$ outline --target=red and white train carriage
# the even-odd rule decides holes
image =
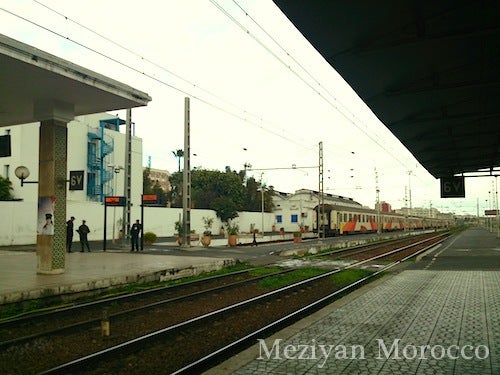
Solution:
[[[314,207],[315,214],[313,220],[313,229],[317,234],[318,228],[318,216],[321,216],[320,224],[327,237],[330,236],[361,233],[372,233],[377,232],[380,224],[381,231],[385,232],[409,229],[442,228],[449,224],[442,220],[418,217],[413,216],[409,217],[401,214],[384,212],[378,212],[372,209],[363,207],[355,207],[325,204],[318,214],[318,206]]]

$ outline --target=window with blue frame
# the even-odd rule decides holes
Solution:
[[[298,215],[296,214],[292,214],[291,217],[291,222],[294,223],[298,223]]]
[[[282,223],[282,215],[276,215],[276,222],[278,223]]]

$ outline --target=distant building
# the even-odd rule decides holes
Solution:
[[[161,187],[164,191],[166,193],[168,193],[171,189],[171,187],[169,179],[171,175],[171,173],[166,170],[163,170],[150,168],[150,179],[155,183],[157,182]]]
[[[380,206],[380,211],[383,212],[389,213],[393,212],[392,208],[390,204],[384,201],[375,204],[375,210],[378,210]]]
[[[423,207],[415,207],[411,208],[405,207],[401,207],[403,208],[395,210],[396,213],[401,214],[405,216],[422,217],[427,218],[433,218],[447,220],[451,222],[454,221],[455,214],[451,213],[441,213],[438,209],[431,207],[427,208]]]

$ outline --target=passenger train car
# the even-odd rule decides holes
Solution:
[[[321,216],[320,225],[326,236],[331,236],[361,233],[373,233],[378,231],[379,225],[382,232],[396,231],[400,230],[411,229],[444,228],[450,224],[445,220],[441,220],[436,218],[408,217],[404,215],[394,213],[384,212],[379,213],[375,210],[363,207],[353,207],[325,204],[314,208],[315,216],[313,219],[313,232],[318,233],[318,217]]]

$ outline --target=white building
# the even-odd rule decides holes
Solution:
[[[125,154],[126,136],[118,130],[125,121],[107,113],[101,113],[77,117],[68,124],[68,150],[67,159],[68,179],[71,171],[83,171],[83,190],[72,190],[67,182],[67,215],[76,217],[76,225],[80,224],[82,219],[86,220],[90,228],[94,230],[103,228],[103,196],[112,195],[124,196],[125,172],[118,167],[115,174],[115,166],[125,167]],[[39,127],[31,123],[0,128],[0,135],[11,134],[11,156],[0,158],[0,172],[2,176],[11,180],[14,189],[13,194],[17,201],[10,202],[0,202],[1,211],[0,222],[0,245],[29,244],[36,242],[36,221],[38,198],[38,186],[35,182],[44,177],[38,175],[39,143]],[[139,212],[142,190],[142,139],[132,136],[131,189],[131,200],[136,216]],[[26,166],[30,173],[23,186],[15,175],[15,169],[19,166]]]
[[[124,121],[107,113],[79,116],[68,124],[68,152],[67,157],[68,179],[71,171],[83,171],[84,181],[83,190],[72,190],[67,184],[67,215],[76,217],[75,226],[79,226],[82,220],[86,220],[91,230],[89,241],[103,241],[105,227],[107,232],[107,239],[118,238],[123,215],[121,207],[108,207],[106,226],[104,224],[104,212],[103,197],[110,195],[124,196],[125,172],[119,168],[115,174],[115,166],[125,166],[125,134],[118,131]],[[37,181],[44,176],[38,176],[39,126],[34,123],[0,128],[0,135],[11,134],[11,156],[0,158],[0,172],[3,177],[9,178],[12,182],[15,201],[0,201],[0,246],[35,244],[37,235],[38,189]],[[159,236],[173,236],[175,232],[175,223],[182,213],[182,209],[176,208],[145,207],[143,221],[145,231],[152,231]],[[143,191],[142,139],[132,136],[131,190],[131,222],[141,218],[141,195]],[[263,223],[266,231],[271,231],[274,217],[273,213],[240,213],[237,222],[242,232],[246,232],[251,226]],[[192,210],[191,227],[197,233],[203,233],[203,217],[214,217],[213,233],[217,233],[222,224],[213,210]],[[25,166],[31,171],[22,188],[14,172],[18,166]],[[74,236],[74,241],[78,241],[78,236]]]
[[[118,238],[123,212],[122,208],[108,208],[106,227],[104,221],[103,197],[111,195],[124,196],[125,172],[115,166],[125,167],[125,156],[126,135],[119,131],[124,121],[107,113],[79,116],[68,124],[68,179],[71,172],[83,171],[83,190],[72,190],[67,183],[67,217],[76,216],[76,227],[85,219],[91,230],[89,237],[91,241],[103,240],[105,227],[108,239]],[[11,156],[0,158],[0,173],[12,181],[16,200],[0,202],[0,247],[19,244],[32,244],[36,243],[38,202],[38,187],[36,183],[42,176],[38,176],[38,161],[39,127],[34,124],[27,124],[0,128],[0,135],[11,134]],[[314,219],[314,209],[319,203],[319,195],[317,191],[302,189],[291,194],[279,193],[273,198],[276,210],[272,213],[242,212],[237,220],[242,232],[249,231],[251,227],[267,232],[283,227],[288,233],[307,226],[312,230]],[[174,236],[176,222],[183,209],[146,207],[144,211],[144,231],[153,231],[159,236]],[[131,222],[141,218],[141,199],[143,178],[142,157],[142,140],[132,135],[131,194]],[[217,233],[222,224],[213,210],[192,210],[192,228],[198,233],[203,233],[203,217],[213,217],[215,221],[212,230]],[[324,203],[356,207],[362,206],[350,198],[324,193]],[[30,174],[22,188],[14,173],[15,168],[22,165],[30,169]]]

